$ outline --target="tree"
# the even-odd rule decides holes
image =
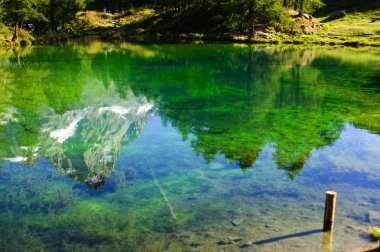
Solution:
[[[48,19],[50,29],[57,32],[59,25],[63,28],[65,24],[69,23],[74,20],[78,11],[85,9],[90,0],[49,0],[44,12]]]
[[[248,37],[253,38],[255,31],[255,26],[258,24],[270,25],[275,24],[279,24],[283,22],[284,18],[285,10],[282,5],[284,1],[280,0],[247,0],[249,1],[244,3],[248,5]]]
[[[293,5],[295,10],[296,10],[299,12],[299,16],[301,16],[305,13],[303,12],[308,12],[310,13],[315,11],[315,10],[324,6],[324,2],[323,4],[322,0],[294,0],[292,1],[290,0],[284,1],[284,6],[291,5]]]
[[[251,39],[253,38],[255,32],[254,21],[254,14],[255,4],[255,0],[249,0],[248,7],[249,27],[248,38]]]
[[[18,38],[17,32],[18,28],[22,26],[23,22],[27,20],[29,21],[34,20],[46,20],[46,18],[41,11],[41,7],[46,4],[46,0],[0,0],[0,7],[4,10],[3,15],[3,20],[7,23],[11,24],[15,27],[14,34],[12,40],[13,42]]]

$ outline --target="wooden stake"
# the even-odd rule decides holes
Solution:
[[[324,232],[322,236],[322,252],[331,252],[332,250],[333,234],[332,230],[327,232]]]
[[[324,219],[323,231],[326,232],[331,231],[333,228],[335,212],[335,208],[336,202],[337,193],[333,191],[327,191],[326,194],[325,208]]]

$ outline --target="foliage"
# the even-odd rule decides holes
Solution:
[[[3,10],[3,17],[4,21],[13,25],[21,25],[22,22],[27,20],[32,21],[37,21],[46,20],[44,14],[40,11],[42,6],[47,3],[45,0],[0,0],[0,4]]]
[[[85,8],[89,0],[49,0],[47,5],[45,9],[45,12],[49,22],[48,23],[49,28],[54,31],[57,31],[58,27],[61,27],[62,31],[65,27],[65,24],[68,24],[73,21],[76,17],[76,13],[81,10],[85,9]]]
[[[338,139],[346,121],[369,130],[380,132],[377,122],[379,115],[366,113],[378,107],[376,97],[370,97],[353,86],[344,87],[346,96],[341,94],[341,76],[336,74],[337,68],[313,69],[291,67],[309,64],[316,56],[317,52],[313,50],[294,51],[290,50],[279,51],[245,47],[230,51],[216,50],[211,46],[205,46],[197,50],[199,58],[208,51],[216,63],[208,62],[207,71],[197,58],[187,55],[185,47],[175,53],[166,47],[156,50],[148,47],[124,44],[120,47],[132,54],[122,57],[116,51],[110,51],[105,55],[101,54],[103,44],[96,44],[89,49],[90,55],[82,54],[75,50],[54,51],[55,58],[90,58],[95,62],[107,60],[110,66],[115,65],[120,67],[111,67],[98,64],[85,65],[90,61],[82,61],[83,71],[71,71],[79,76],[62,75],[61,72],[78,66],[64,62],[56,64],[57,68],[50,70],[49,78],[44,75],[45,64],[37,64],[30,66],[39,68],[39,78],[32,78],[31,86],[15,85],[14,94],[20,87],[24,94],[38,90],[47,96],[40,96],[42,100],[31,104],[26,108],[17,100],[13,101],[14,107],[22,111],[17,116],[19,121],[35,122],[25,129],[25,125],[13,124],[3,130],[17,129],[20,142],[4,139],[4,146],[33,146],[33,141],[44,139],[45,147],[41,150],[49,150],[52,142],[39,135],[41,125],[38,119],[36,104],[40,103],[53,108],[61,122],[65,117],[65,112],[79,106],[82,89],[89,71],[106,86],[114,82],[121,95],[125,93],[125,80],[127,80],[134,94],[147,96],[159,103],[161,117],[179,130],[185,140],[192,134],[192,147],[210,163],[219,153],[243,168],[252,167],[261,150],[270,142],[276,150],[274,157],[278,168],[286,170],[291,178],[299,173],[313,149],[329,145]],[[89,149],[94,149],[91,141],[74,137],[62,148],[54,147],[65,152],[64,157],[71,159],[73,164],[83,162],[83,154]],[[150,59],[149,68],[150,81],[141,86],[140,79],[145,79],[145,73],[142,69],[131,74],[130,66],[140,64],[141,59]],[[85,181],[89,172],[84,170],[79,174],[73,173],[78,180]],[[364,66],[358,79],[368,80],[368,71]],[[88,124],[84,122],[78,130],[82,136],[86,135]],[[330,57],[321,57],[317,63],[321,65],[329,65]],[[38,71],[32,68],[23,75],[28,78]],[[185,68],[173,68],[172,57],[178,65],[189,65]],[[160,68],[154,63],[161,60],[167,68]],[[3,156],[10,156],[10,150],[4,150]],[[342,106],[333,105],[335,100],[341,101]],[[324,92],[326,83],[330,83],[328,92]],[[61,169],[67,169],[68,165],[62,162]],[[346,83],[358,83],[354,80],[343,81]],[[108,170],[104,168],[103,175],[108,174]],[[213,80],[209,82],[199,81],[203,79]],[[61,85],[62,81],[73,85]],[[54,160],[59,154],[50,157]],[[266,95],[257,96],[258,92]],[[322,108],[327,107],[328,113]],[[194,104],[195,108],[188,104]]]
[[[294,0],[293,2],[295,9],[299,11],[301,14],[305,12],[311,13],[315,11],[316,9],[320,8],[325,5],[324,4],[322,1],[323,0]]]
[[[9,27],[5,25],[2,23],[0,23],[0,42],[10,38],[12,34],[12,33],[9,28]]]

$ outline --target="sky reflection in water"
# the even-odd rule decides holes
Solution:
[[[0,156],[1,160],[0,189],[1,251],[32,250],[126,251],[179,251],[183,250],[210,251],[219,249],[238,250],[245,244],[251,244],[246,249],[269,251],[278,250],[303,251],[307,247],[319,252],[322,245],[322,235],[318,231],[322,223],[324,191],[335,190],[339,193],[334,248],[346,249],[365,244],[368,240],[364,232],[371,225],[380,225],[380,112],[379,73],[380,53],[351,49],[243,46],[239,45],[145,45],[123,44],[117,46],[95,42],[88,45],[69,44],[65,46],[37,47],[28,52],[5,52],[2,56],[0,75]]]

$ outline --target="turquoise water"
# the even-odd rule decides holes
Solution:
[[[143,45],[123,43],[116,45],[98,42],[85,44],[72,43],[62,46],[41,46],[22,51],[3,51],[0,56],[0,251],[254,251],[330,251],[329,246],[323,246],[322,226],[325,190],[338,191],[336,219],[332,247],[333,251],[345,251],[369,243],[368,227],[380,224],[380,50],[341,48],[227,45],[219,44],[191,45]]]

